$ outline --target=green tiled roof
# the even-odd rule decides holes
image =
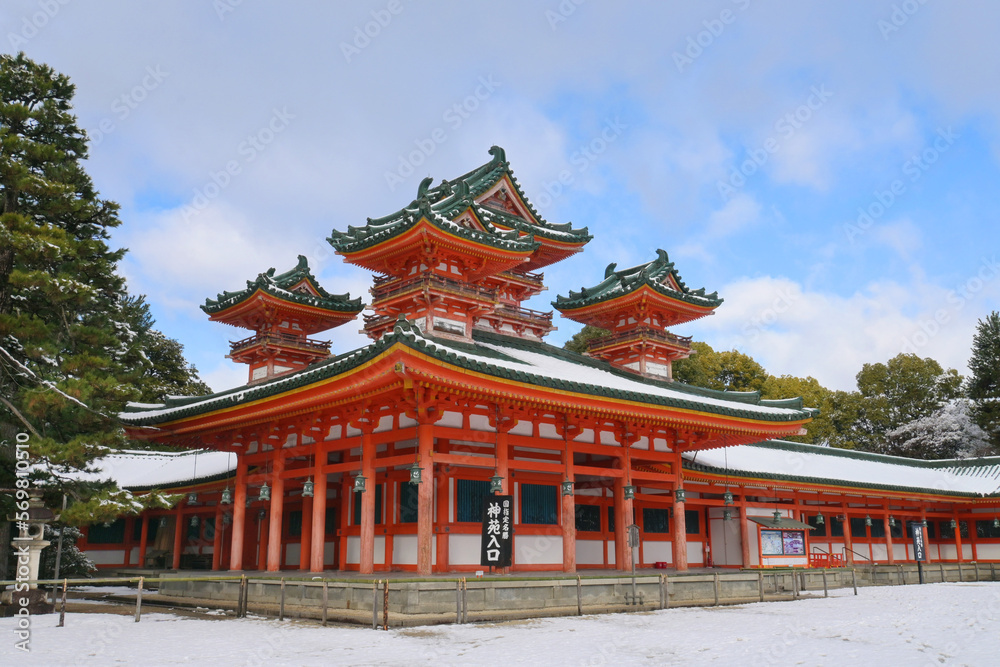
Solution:
[[[592,288],[582,288],[579,292],[570,291],[568,298],[558,294],[552,305],[559,310],[573,310],[631,293],[646,285],[663,295],[695,305],[706,307],[718,307],[723,301],[716,292],[707,295],[704,288],[693,290],[687,287],[676,270],[674,263],[669,260],[666,250],[657,249],[657,259],[628,269],[616,271],[616,264],[612,263],[606,268],[604,280]],[[681,291],[678,291],[667,285],[667,279],[671,275]]]
[[[725,452],[709,451],[685,454],[684,468],[726,475],[731,478],[760,478],[812,484],[859,487],[900,492],[963,496],[1000,496],[1000,457],[985,457],[961,460],[922,460],[777,440],[727,448]]]
[[[393,330],[377,341],[355,351],[315,363],[305,369],[258,384],[200,397],[173,397],[162,405],[131,405],[121,415],[122,420],[133,425],[152,425],[265,398],[336,376],[370,360],[392,345],[398,343],[436,358],[444,363],[493,376],[559,390],[662,406],[701,411],[706,413],[776,422],[796,421],[813,417],[818,411],[792,401],[780,405],[761,400],[758,392],[724,392],[653,380],[611,367],[608,363],[570,352],[547,344],[475,330],[475,343],[462,343],[427,337],[407,320],[399,320]]]
[[[418,187],[417,198],[401,210],[379,218],[367,218],[367,225],[360,227],[349,226],[347,233],[333,230],[328,240],[339,252],[355,252],[403,233],[423,217],[448,232],[466,237],[476,242],[502,247],[533,250],[539,246],[534,237],[573,243],[586,243],[592,238],[586,228],[574,230],[569,223],[559,225],[546,222],[533,207],[521,189],[509,166],[502,148],[494,145],[490,150],[493,160],[455,179],[442,181],[439,185],[432,187],[433,178],[425,178]],[[493,207],[476,203],[476,199],[506,175],[536,220],[537,224]],[[455,224],[453,220],[469,209],[486,229],[486,233]],[[510,229],[505,231],[495,225]]]
[[[297,265],[289,271],[275,275],[275,268],[270,268],[267,272],[259,274],[255,280],[248,281],[245,289],[234,292],[222,292],[214,299],[206,299],[206,303],[201,306],[202,310],[210,315],[223,311],[245,300],[260,290],[284,300],[336,312],[351,313],[360,312],[364,306],[360,298],[351,299],[349,294],[335,295],[329,293],[321,287],[309,269],[306,257],[299,254]],[[300,283],[303,279],[308,280],[312,287],[318,292],[318,296],[290,291],[291,288]]]

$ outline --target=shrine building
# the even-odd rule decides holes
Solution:
[[[544,267],[573,258],[592,239],[587,229],[546,222],[525,196],[501,148],[491,148],[491,161],[453,180],[421,182],[416,199],[399,211],[331,234],[329,242],[346,261],[374,273],[371,302],[360,324],[372,343],[344,352],[311,337],[354,320],[365,307],[358,298],[327,293],[312,274],[304,257],[287,273],[264,272],[240,291],[222,293],[202,306],[210,319],[250,331],[231,344],[230,359],[248,366],[247,385],[205,396],[171,398],[163,405],[131,404],[121,416],[130,437],[191,450],[177,454],[122,451],[97,464],[136,493],[156,488],[185,494],[177,506],[88,528],[81,548],[102,567],[147,566],[249,570],[453,572],[479,570],[484,501],[495,493],[513,498],[513,572],[630,568],[633,556],[627,534],[636,525],[640,568],[827,566],[866,561],[888,563],[913,561],[908,531],[923,531],[931,560],[1000,560],[1000,457],[959,461],[918,461],[787,442],[817,413],[798,398],[763,400],[756,392],[720,392],[672,381],[672,363],[691,354],[690,340],[672,329],[710,314],[724,302],[716,293],[688,287],[664,250],[657,250],[644,264],[620,270],[613,264],[586,286],[551,303],[566,318],[608,330],[581,355],[544,342],[554,328],[553,313],[530,310],[523,302],[544,290]]]

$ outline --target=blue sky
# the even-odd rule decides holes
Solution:
[[[75,110],[93,140],[88,168],[103,196],[121,202],[123,224],[112,241],[131,250],[121,266],[134,292],[147,293],[160,329],[178,340],[215,390],[245,382],[245,368],[223,359],[229,344],[245,334],[208,321],[197,305],[273,266],[283,271],[305,253],[327,290],[367,296],[370,274],[342,262],[324,242],[330,231],[389,213],[412,200],[422,177],[451,178],[488,160],[491,144],[503,145],[521,184],[548,220],[589,227],[595,238],[585,252],[545,271],[549,290],[527,305],[545,310],[554,295],[599,282],[606,264],[635,265],[665,248],[690,286],[718,290],[726,301],[713,317],[678,329],[721,349],[741,349],[776,374],[812,375],[831,388],[851,389],[860,366],[912,351],[965,373],[975,323],[999,306],[1000,120],[1000,6],[989,2],[900,1],[772,2],[761,0],[623,3],[589,1],[277,3],[229,0],[165,3],[8,1],[0,11],[0,34],[5,52],[20,50],[70,76],[77,86]],[[357,324],[328,332],[338,352],[364,344]],[[548,340],[559,345],[580,327],[562,319]]]

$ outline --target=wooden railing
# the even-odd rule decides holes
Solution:
[[[331,342],[315,340],[289,334],[271,332],[258,334],[239,341],[230,341],[231,353],[235,353],[259,344],[269,344],[324,352],[328,353],[331,346]]]
[[[606,336],[592,340],[589,344],[589,349],[599,348],[609,344],[642,336],[646,338],[664,342],[682,347],[689,348],[692,338],[690,337],[678,336],[672,333],[648,327],[639,327],[634,329],[612,333]]]

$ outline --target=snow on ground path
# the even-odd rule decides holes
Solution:
[[[56,628],[57,614],[32,618],[31,654],[14,650],[14,619],[0,619],[0,665],[131,665],[277,665],[489,665],[506,664],[547,665],[758,665],[791,664],[816,665],[875,664],[885,667],[901,665],[995,665],[1000,663],[1000,583],[950,583],[919,586],[861,588],[856,598],[850,589],[833,591],[831,597],[714,608],[679,608],[640,614],[613,614],[476,625],[409,628],[385,632],[362,628],[323,628],[314,623],[251,619],[198,620],[151,612],[136,625],[130,616],[68,614],[66,628]]]

